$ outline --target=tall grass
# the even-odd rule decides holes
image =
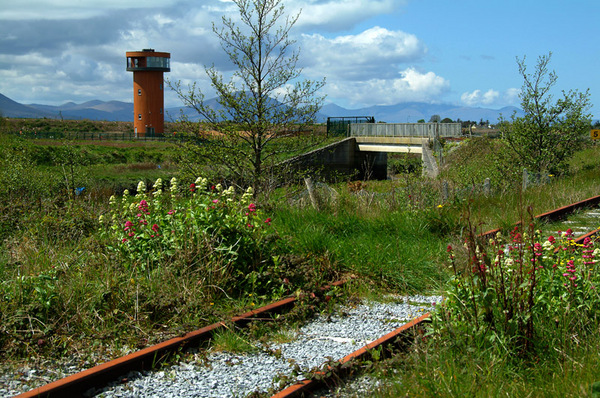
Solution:
[[[445,278],[445,273],[439,265],[445,253],[447,238],[443,232],[444,228],[455,229],[457,220],[451,218],[440,221],[438,211],[432,213],[422,210],[410,208],[408,200],[391,208],[385,202],[385,198],[365,201],[360,195],[342,191],[341,197],[331,204],[320,210],[303,206],[279,206],[273,215],[278,231],[289,243],[290,248],[297,253],[328,255],[334,261],[340,264],[346,272],[365,276],[380,286],[394,289],[399,292],[414,292],[435,289]]]

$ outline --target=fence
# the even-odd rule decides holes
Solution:
[[[29,139],[42,139],[46,140],[57,139],[61,139],[95,141],[181,141],[184,139],[183,135],[169,134],[136,137],[134,132],[53,132],[31,131],[29,132],[24,132],[12,133],[15,135]]]
[[[327,117],[327,136],[335,135],[344,136],[348,136],[350,125],[360,123],[374,123],[375,121],[374,117],[370,116],[348,116],[344,117]]]
[[[350,124],[350,136],[394,137],[427,137],[431,138],[442,137],[458,137],[462,136],[461,123],[362,123],[360,124]]]
[[[483,195],[488,196],[500,193],[492,183],[491,178],[486,178],[482,184],[472,184],[459,188],[450,188],[449,184],[446,180],[442,180],[442,200],[445,202],[453,198],[465,199],[470,196],[477,195]],[[532,187],[541,185],[550,184],[552,175],[536,173],[530,173],[525,169],[523,169],[522,179],[521,184],[523,192]]]

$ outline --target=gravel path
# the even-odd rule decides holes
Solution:
[[[127,382],[110,386],[98,391],[89,391],[88,396],[105,397],[243,397],[253,392],[266,392],[272,389],[278,389],[281,376],[289,376],[294,368],[306,371],[320,366],[329,359],[338,360],[431,309],[431,303],[442,301],[440,297],[413,296],[409,297],[397,297],[390,303],[366,302],[355,307],[343,307],[333,315],[319,316],[293,333],[290,343],[272,343],[262,351],[245,354],[236,354],[225,352],[216,352],[201,356],[198,360],[174,365],[166,370],[143,372],[133,372],[127,375]],[[0,397],[8,397],[27,390],[27,382],[15,383],[15,377],[0,375]],[[297,379],[303,378],[300,374]]]

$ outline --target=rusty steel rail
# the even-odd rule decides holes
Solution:
[[[203,342],[209,340],[215,332],[231,323],[238,326],[243,326],[261,316],[280,313],[294,306],[299,299],[293,296],[256,309],[230,319],[228,323],[221,321],[186,334],[146,348],[99,365],[18,395],[14,398],[28,398],[41,397],[48,398],[81,396],[84,392],[94,387],[102,387],[131,371],[148,370],[152,369],[165,360],[170,354],[182,349],[199,345]],[[348,281],[338,281],[319,289],[324,291],[332,287],[341,286]]]
[[[338,361],[339,366],[327,368],[330,374],[329,377],[324,377],[325,373],[321,373],[319,379],[306,379],[298,382],[273,395],[271,398],[289,398],[302,397],[319,388],[325,385],[331,380],[338,377],[342,377],[344,372],[349,372],[352,364],[369,357],[372,350],[380,348],[384,349],[388,349],[393,345],[401,345],[406,344],[411,334],[423,327],[424,324],[430,321],[430,313],[426,313],[421,316],[416,318],[397,329],[368,344]]]
[[[556,221],[580,209],[598,206],[600,203],[600,195],[598,195],[587,199],[552,210],[535,216],[533,218],[542,221]],[[501,231],[500,227],[480,234],[479,237],[485,239],[491,238]],[[597,234],[599,230],[595,230],[584,236],[592,236]],[[522,222],[520,221],[514,224],[518,227]]]

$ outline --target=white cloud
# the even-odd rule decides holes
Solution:
[[[331,100],[344,99],[352,106],[379,105],[391,105],[402,102],[418,101],[431,102],[445,93],[450,86],[448,81],[432,72],[422,73],[413,68],[408,68],[398,74],[401,76],[393,79],[379,79],[375,78],[363,81],[337,81],[327,84],[325,88]]]
[[[426,52],[424,44],[414,35],[399,31],[393,31],[376,26],[355,35],[346,35],[333,38],[327,38],[319,34],[303,35],[300,40],[302,49],[301,60],[311,63],[303,65],[307,74],[315,77],[327,71],[327,78],[359,79],[390,78],[396,75],[398,65],[404,63],[411,63],[423,57]]]
[[[520,92],[520,89],[514,88],[510,88],[501,93],[497,90],[489,89],[488,91],[484,92],[478,89],[471,92],[466,92],[461,95],[461,101],[468,106],[474,106],[499,107],[511,105],[518,106],[519,102],[518,96]]]
[[[143,2],[136,0],[104,0],[100,1],[92,0],[21,0],[17,1],[5,1],[0,10],[0,20],[19,20],[42,19],[76,19],[89,18],[101,15],[110,10],[121,9],[152,8],[155,7],[167,7],[176,4],[178,0],[144,0]]]
[[[490,89],[483,94],[481,90],[477,89],[472,92],[466,92],[461,95],[461,101],[469,106],[477,106],[484,105],[488,106],[496,104],[497,101],[500,95],[498,91]]]
[[[503,98],[506,103],[510,105],[516,105],[520,103],[519,96],[521,90],[517,88],[509,88],[509,89],[505,91]]]
[[[372,0],[368,1],[360,0],[309,0],[305,1],[288,1],[287,9],[293,16],[300,12],[300,17],[295,27],[301,29],[311,29],[317,27],[321,30],[332,31],[347,30],[360,22],[377,15],[392,13],[396,9],[407,2],[404,0]]]

